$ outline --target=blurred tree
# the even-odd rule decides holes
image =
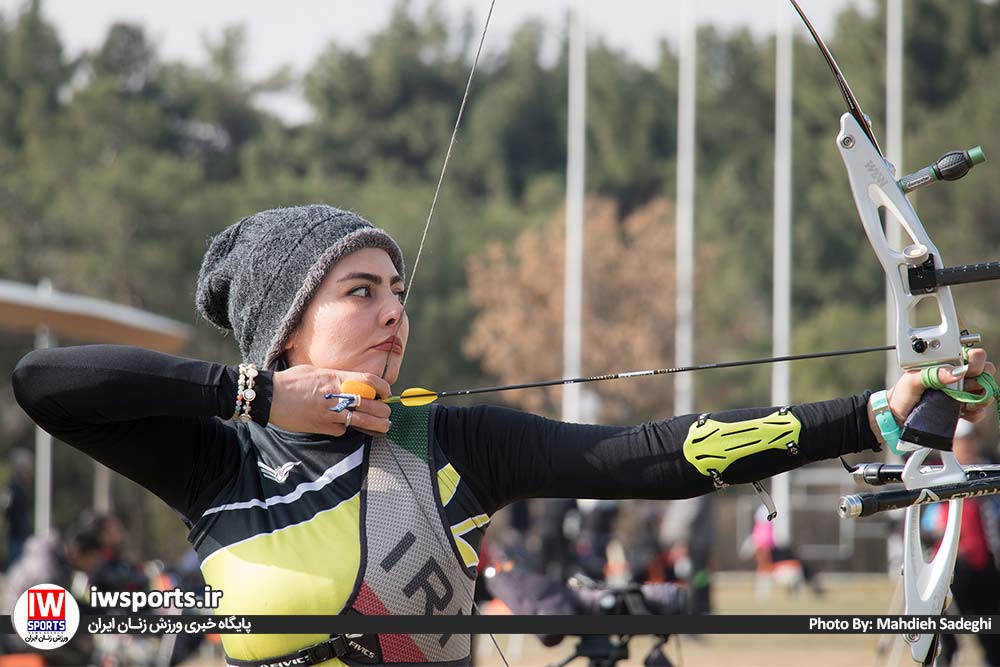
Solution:
[[[307,129],[313,157],[327,176],[359,179],[377,173],[386,178],[405,177],[411,173],[429,179],[439,166],[438,154],[443,154],[464,85],[462,70],[466,67],[464,51],[449,49],[447,25],[436,4],[430,4],[421,22],[412,15],[408,3],[401,2],[396,5],[387,28],[370,37],[365,52],[348,51],[335,44],[329,46],[305,76],[305,95],[316,111],[316,119]]]
[[[621,219],[614,201],[592,197],[586,203],[584,253],[583,375],[668,366],[673,354],[674,298],[674,260],[673,205],[663,198],[656,199]],[[559,378],[562,373],[563,263],[565,213],[560,213],[544,229],[523,231],[512,245],[493,243],[469,265],[469,294],[478,311],[463,348],[503,384]],[[586,387],[602,399],[600,420],[628,423],[666,415],[671,401],[671,383],[661,377],[644,380],[598,383]],[[558,416],[561,388],[506,393],[496,398],[537,413]],[[702,280],[716,268],[711,249],[704,245],[699,251],[698,276]]]
[[[61,94],[74,73],[75,65],[64,59],[62,46],[55,28],[44,20],[41,11],[41,0],[31,0],[25,3],[12,28],[0,43],[3,48],[2,65],[4,70],[1,99],[7,98],[0,108],[1,117],[0,136],[6,144],[19,145],[25,134],[31,131],[44,131],[46,124],[59,109]]]
[[[258,80],[249,79],[244,72],[247,46],[245,27],[231,26],[224,29],[217,39],[206,37],[204,43],[209,63],[203,68],[174,64],[162,68],[163,95],[161,103],[168,112],[170,129],[176,134],[177,149],[185,156],[197,159],[203,166],[206,180],[218,182],[239,178],[240,152],[246,143],[259,133],[265,123],[266,114],[254,106],[255,99],[262,94],[283,91],[291,85],[291,71],[284,67]]]
[[[617,199],[625,213],[660,195],[670,183],[668,179],[676,148],[674,139],[676,124],[676,60],[663,47],[659,67],[651,69],[632,61],[627,55],[613,50],[600,42],[588,50],[588,99],[587,122],[589,139],[587,165],[588,189]]]
[[[111,26],[104,42],[89,59],[95,76],[109,79],[116,80],[120,91],[124,93],[136,93],[144,90],[156,76],[156,56],[154,47],[148,41],[144,31],[140,26],[121,23],[116,23]]]
[[[473,101],[464,138],[462,155],[456,161],[456,178],[472,195],[508,197],[519,200],[531,182],[542,174],[560,173],[565,167],[566,106],[566,72],[561,63],[549,69],[540,62],[545,33],[539,23],[526,23],[515,32],[506,53],[485,64],[488,68]]]
[[[921,108],[930,111],[950,104],[968,86],[974,86],[979,79],[972,76],[976,62],[994,52],[1000,32],[1000,12],[995,3],[978,0],[957,3],[946,0],[916,0],[906,6],[906,48],[908,60],[907,94],[911,99],[919,101]]]

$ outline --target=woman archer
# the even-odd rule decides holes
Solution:
[[[780,409],[760,408],[673,417],[628,427],[564,423],[501,407],[395,406],[364,398],[338,413],[330,409],[347,380],[361,381],[386,398],[402,364],[409,329],[402,303],[404,264],[399,247],[389,235],[353,213],[322,205],[264,211],[237,222],[213,239],[198,276],[196,304],[203,317],[235,335],[244,363],[238,367],[165,355],[133,347],[102,345],[38,350],[22,359],[12,377],[18,402],[43,429],[152,491],[182,516],[208,584],[224,593],[217,614],[470,614],[478,548],[492,513],[519,498],[556,497],[672,499],[706,494],[723,485],[756,481],[814,461],[877,448],[882,437],[868,404],[871,393]],[[264,666],[295,658],[295,664],[468,663],[469,636],[224,635],[228,663],[242,667]],[[887,395],[893,416],[901,424],[924,391],[917,373],[906,373]],[[965,371],[967,388],[978,389],[974,376],[995,370],[983,350],[974,350],[967,369],[939,369],[940,381],[951,384]],[[721,439],[750,431],[773,437],[735,449]],[[965,408],[966,419],[981,420],[986,405]]]

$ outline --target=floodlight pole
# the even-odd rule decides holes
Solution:
[[[791,321],[791,254],[792,188],[793,50],[791,13],[785,2],[776,0],[777,20],[776,43],[775,144],[774,165],[774,232],[772,336],[772,354],[776,357],[790,355]],[[776,506],[781,508],[774,524],[774,539],[779,546],[788,546],[791,542],[792,532],[791,471],[772,478],[771,487]],[[771,404],[777,406],[789,405],[791,401],[789,362],[772,365]]]
[[[583,0],[578,0],[570,9],[567,163],[565,265],[564,300],[564,355],[563,372],[565,377],[575,377],[582,374],[582,296],[585,166],[586,46],[586,29]],[[581,422],[581,385],[571,384],[562,388],[562,421]]]
[[[52,436],[40,427],[36,426],[35,431],[35,486],[34,531],[35,535],[45,537],[50,533],[51,521]],[[45,349],[55,345],[55,338],[51,333],[48,327],[43,325],[36,328],[35,341],[35,349]],[[44,278],[38,282],[39,301],[51,297],[52,291],[52,284],[49,279]]]

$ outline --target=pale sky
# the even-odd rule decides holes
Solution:
[[[366,37],[384,25],[394,3],[390,0],[292,0],[263,2],[258,0],[172,0],[168,2],[138,2],[134,0],[43,0],[43,14],[56,25],[70,57],[101,43],[111,23],[122,20],[142,24],[159,47],[160,56],[168,60],[182,59],[195,63],[204,61],[203,35],[218,36],[224,26],[242,23],[247,27],[249,50],[246,71],[252,76],[263,75],[287,63],[298,75],[305,71],[332,38],[345,45],[364,46]],[[600,37],[612,46],[645,63],[654,60],[660,38],[676,43],[679,2],[666,0],[576,0],[584,8],[589,38]],[[744,25],[761,35],[774,31],[779,11],[793,13],[790,4],[783,0],[700,0],[696,10],[697,21],[729,29]],[[527,19],[539,19],[548,25],[561,26],[569,0],[497,0],[485,47],[505,45],[512,31]],[[821,34],[832,32],[835,14],[850,2],[869,8],[872,0],[803,0],[799,1]],[[444,11],[458,22],[469,8],[475,12],[477,31],[481,29],[489,4],[488,0],[439,0]],[[286,99],[281,101],[282,114],[291,120],[300,120],[309,113],[304,103]],[[22,4],[21,0],[0,0],[0,12],[9,19]],[[419,12],[430,0],[413,0],[412,4]]]

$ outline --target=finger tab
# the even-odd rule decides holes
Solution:
[[[377,396],[374,387],[357,380],[347,380],[341,384],[341,391],[345,393],[350,393],[357,394],[366,399],[373,399]]]

